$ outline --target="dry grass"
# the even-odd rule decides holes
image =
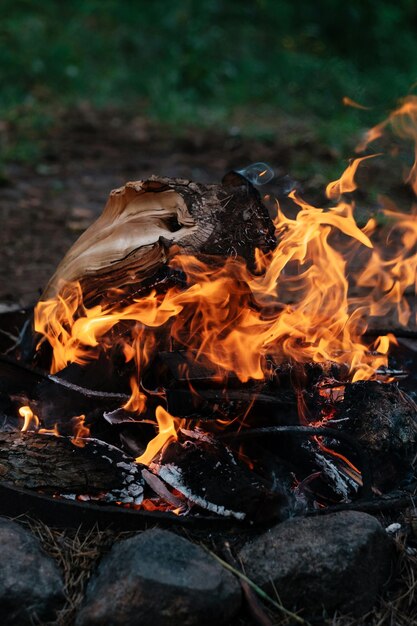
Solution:
[[[54,529],[37,520],[30,519],[26,522],[33,534],[38,537],[44,549],[51,557],[55,559],[62,573],[64,581],[66,596],[65,604],[59,612],[52,626],[72,626],[78,609],[83,599],[87,583],[98,561],[104,553],[108,551],[113,543],[127,534],[114,533],[108,530],[102,531],[96,526],[86,531],[78,530],[62,530]]]
[[[400,538],[397,542],[397,570],[395,574],[395,581],[390,589],[383,596],[373,611],[357,620],[344,616],[336,616],[327,622],[329,626],[362,626],[366,624],[370,626],[409,626],[417,623],[417,555],[408,553],[404,539]]]

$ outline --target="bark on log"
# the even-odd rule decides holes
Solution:
[[[82,448],[73,445],[69,439],[55,436],[15,432],[0,432],[0,480],[15,484],[16,486],[45,491],[51,493],[95,494],[124,488],[124,473],[118,463],[122,462],[123,455],[108,449],[104,452],[93,442]]]
[[[383,492],[396,487],[405,478],[410,475],[415,464],[415,459],[417,448],[417,406],[413,399],[398,387],[397,383],[390,383],[382,384],[376,381],[357,381],[357,382],[346,385],[344,399],[340,406],[338,415],[346,420],[341,422],[339,428],[355,437],[359,443],[369,452],[372,464],[374,484]]]
[[[251,264],[255,247],[268,251],[275,244],[273,224],[257,192],[249,182],[238,174],[230,173],[224,177],[222,184],[204,185],[184,180],[153,177],[148,180],[128,183],[123,187],[112,192],[103,213],[76,242],[63,259],[43,293],[42,300],[55,296],[60,290],[62,282],[81,281],[85,301],[89,302],[106,289],[114,288],[137,289],[143,281],[156,273],[167,261],[167,250],[176,243],[183,252],[192,254],[199,253],[227,256],[241,256]]]

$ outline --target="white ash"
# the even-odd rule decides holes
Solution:
[[[108,398],[111,399],[120,400],[125,402],[130,398],[127,395],[118,393],[108,392],[94,390],[87,388],[82,387],[68,381],[56,375],[48,375],[48,378],[55,383],[76,392],[78,392],[85,396],[90,397]]]
[[[394,534],[401,530],[401,528],[402,528],[400,523],[393,523],[391,524],[385,528],[385,531],[389,534]]]
[[[350,502],[350,494],[352,490],[356,493],[360,486],[355,480],[346,474],[341,472],[330,458],[328,458],[317,450],[314,450],[314,458],[317,463],[322,469],[323,472],[332,483],[334,488],[338,494],[342,496],[342,500],[345,502]],[[311,451],[311,442],[305,442],[301,445]]]
[[[110,493],[117,495],[116,500],[119,500],[124,503],[130,503],[135,500],[139,500],[141,504],[143,498],[143,494],[144,490],[142,485],[134,483],[120,490],[114,490]]]
[[[141,494],[143,494],[143,487],[141,486],[136,483],[134,484],[129,485],[128,489],[127,489],[130,496],[137,497]]]
[[[180,431],[184,436],[190,439],[194,439],[198,441],[203,441],[211,443],[215,441],[214,440],[213,436],[200,430],[199,428],[195,428],[194,430],[190,430],[181,428]]]
[[[118,467],[125,470],[129,473],[132,474],[136,474],[138,470],[137,467],[137,466],[130,462],[130,463],[123,462],[119,462],[115,465]]]
[[[169,485],[177,490],[185,496],[188,500],[204,509],[225,517],[232,517],[241,520],[245,519],[246,515],[244,512],[239,512],[230,510],[221,505],[217,505],[191,492],[182,482],[182,472],[180,468],[172,464],[166,464],[162,466],[155,466],[151,465],[151,469],[155,469],[155,473]]]
[[[178,508],[180,507],[183,508],[185,502],[178,497],[172,494],[166,486],[164,482],[157,476],[147,469],[142,469],[142,476],[145,481],[151,488],[154,492],[162,498],[168,503]]]
[[[323,454],[316,453],[315,457],[317,462],[321,467],[324,473],[332,482],[335,489],[342,497],[343,501],[348,502],[350,499],[350,490],[358,491],[359,485],[351,478],[341,473],[330,459],[327,459]]]

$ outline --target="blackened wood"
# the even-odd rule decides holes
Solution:
[[[8,357],[0,356],[0,392],[10,397],[15,396],[17,405],[27,404],[30,400],[31,407],[42,420],[45,427],[51,428],[58,423],[66,435],[65,426],[71,418],[80,414],[84,414],[90,424],[102,417],[104,411],[110,411],[114,410],[127,402],[130,396],[127,394],[104,391],[86,388],[68,381],[62,375],[50,375]]]
[[[0,476],[2,481],[6,481],[17,486],[46,491],[50,493],[61,492],[84,494],[93,494],[103,491],[109,491],[123,486],[122,472],[117,463],[109,462],[109,450],[100,454],[94,446],[79,447],[74,445],[66,438],[28,433],[12,432],[4,433],[0,432]]]
[[[29,399],[36,396],[36,391],[41,383],[47,380],[48,376],[44,373],[20,362],[8,356],[0,355],[0,392],[6,393],[10,395],[14,394],[25,393]]]
[[[245,415],[250,420],[252,416],[260,423],[271,422],[279,422],[287,424],[295,423],[297,419],[297,398],[294,390],[281,391],[258,392],[253,389],[201,389],[193,386],[193,392],[186,389],[166,389],[166,395],[168,409],[171,414],[189,419],[232,419]]]
[[[0,354],[12,353],[21,344],[24,330],[26,324],[31,321],[33,309],[29,307],[25,308],[19,307],[15,305],[5,305],[0,302]]]
[[[417,495],[417,487],[409,492],[395,492],[382,497],[377,497],[367,501],[363,500],[351,503],[343,503],[305,512],[307,516],[320,515],[324,515],[339,511],[354,510],[372,513],[405,509],[414,506],[415,499]]]
[[[171,442],[151,464],[149,468],[171,487],[177,490],[193,504],[222,516],[245,520],[268,520],[285,518],[288,514],[288,500],[284,491],[272,491],[265,481],[235,456],[229,448],[209,435],[188,431],[182,433],[182,441]]]
[[[347,444],[350,448],[354,450],[359,459],[362,478],[362,482],[361,499],[368,499],[372,494],[372,486],[373,480],[370,463],[370,459],[367,450],[362,447],[351,434],[328,427],[320,427],[298,426],[291,425],[287,426],[279,426],[256,428],[227,433],[219,435],[219,439],[226,441],[237,441],[247,439],[252,439],[266,437],[280,436],[289,434],[295,436],[309,439],[313,436],[327,437],[333,440],[338,440]]]
[[[111,528],[116,530],[127,531],[142,529],[155,525],[168,527],[179,525],[192,529],[219,530],[223,533],[227,531],[234,533],[243,531],[245,527],[237,520],[215,516],[179,517],[171,513],[155,511],[139,511],[118,506],[75,501],[56,498],[47,494],[39,493],[7,483],[0,482],[0,514],[9,517],[17,517],[27,515],[32,519],[36,518],[53,527],[79,529],[81,525],[85,529],[93,527],[102,529]]]
[[[376,486],[383,491],[394,488],[412,472],[411,463],[417,451],[417,407],[414,401],[394,383],[387,383],[383,384],[376,381],[361,381],[346,385],[344,399],[339,408],[339,417],[348,419],[340,423],[339,428],[353,436],[369,453]]]

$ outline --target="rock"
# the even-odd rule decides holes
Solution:
[[[273,596],[277,591],[284,606],[290,609],[300,610],[305,617],[319,616],[324,609],[328,614],[336,610],[358,616],[368,611],[374,604],[383,584],[388,578],[390,573],[392,544],[378,521],[367,513],[351,512],[335,513],[319,517],[295,518],[283,522],[245,545],[239,555],[248,577]]]
[[[54,560],[44,553],[37,539],[30,533],[14,522],[0,518],[0,550],[1,556],[0,579],[0,623],[4,626],[32,624],[39,623],[54,619],[57,610],[63,603],[65,598],[63,582]]]
[[[170,532],[156,529],[147,531],[115,544],[108,555],[104,557],[88,586],[85,600],[76,621],[77,626],[89,626],[106,624],[106,626],[195,626],[228,624],[239,608],[241,599],[240,586],[236,579],[201,548]]]

